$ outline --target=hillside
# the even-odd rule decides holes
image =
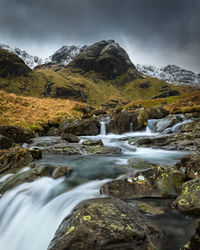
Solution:
[[[39,66],[32,70],[16,55],[6,50],[0,49],[0,55],[2,67],[0,74],[0,89],[23,96],[46,97],[69,99],[84,102],[94,106],[98,106],[102,104],[108,105],[111,103],[117,103],[126,104],[134,100],[141,99],[164,98],[170,96],[182,95],[184,93],[189,93],[197,89],[186,86],[175,86],[159,79],[146,76],[139,72],[131,61],[125,50],[112,40],[99,42],[80,50],[80,53],[73,58],[68,65],[62,64],[62,51],[66,60],[68,54],[66,48],[56,54],[56,61]],[[76,54],[75,49],[72,53]]]
[[[45,126],[48,124],[56,124],[61,122],[67,118],[71,116],[72,118],[80,115],[76,110],[75,106],[80,104],[75,101],[70,100],[66,100],[47,98],[42,98],[26,97],[18,96],[14,94],[10,94],[0,90],[0,106],[1,108],[0,113],[0,117],[1,125],[18,125],[33,131],[41,130],[43,126]]]

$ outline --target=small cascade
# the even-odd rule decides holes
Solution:
[[[157,119],[149,119],[147,123],[146,132],[146,133],[150,133],[155,132],[155,123],[159,120]]]
[[[106,135],[106,125],[105,121],[101,121],[100,124],[101,124],[100,131],[100,135]]]
[[[188,119],[186,120],[185,120],[181,122],[176,124],[171,128],[172,132],[177,133],[181,131],[181,129],[185,123],[186,124],[192,122],[192,119]]]
[[[45,97],[48,97],[51,91],[51,86],[54,84],[52,82],[48,82],[45,87]]]
[[[130,122],[130,131],[132,134],[133,130],[133,124],[134,123]]]

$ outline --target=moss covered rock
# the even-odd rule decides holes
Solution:
[[[165,167],[156,167],[140,172],[139,172],[133,177],[128,177],[123,179],[117,180],[112,181],[102,186],[100,190],[101,194],[106,194],[114,197],[121,198],[139,198],[154,197],[158,198],[165,197],[176,197],[181,191],[182,185],[184,181],[184,174],[180,171]]]
[[[14,141],[9,138],[4,136],[0,134],[0,150],[4,149],[8,149],[9,148],[13,145]]]
[[[180,249],[183,250],[196,250],[200,249],[200,222],[199,222],[198,226],[197,226],[195,234],[193,235],[190,241],[191,242],[189,242],[184,246],[182,246],[184,247]]]
[[[183,188],[181,193],[173,203],[173,205],[172,205],[174,208],[186,213],[188,213],[200,215],[200,179],[195,179],[197,180],[193,180],[186,182],[183,186]]]
[[[95,199],[87,201],[78,206],[73,212],[71,216],[65,218],[59,227],[55,235],[48,248],[48,250],[62,250],[69,249],[73,250],[82,249],[120,249],[118,250],[131,249],[138,250],[157,249],[162,238],[162,233],[148,218],[143,215],[136,209],[128,205],[123,201],[110,198],[104,199]]]

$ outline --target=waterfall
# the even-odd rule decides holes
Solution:
[[[130,132],[133,132],[133,124],[134,123],[130,122]]]
[[[174,133],[176,133],[180,132],[180,131],[184,124],[186,124],[192,122],[192,119],[187,119],[183,121],[174,125],[171,129]]]
[[[100,130],[100,135],[106,135],[106,125],[105,121],[101,121],[100,124],[101,125]]]
[[[62,221],[72,210],[76,206],[82,201],[91,198],[100,197],[99,191],[99,187],[109,180],[93,181],[80,185],[73,189],[67,192],[64,192],[67,186],[65,177],[55,180],[47,177],[43,177],[31,183],[25,183],[4,194],[0,200],[0,245],[2,250],[46,250],[57,228]]]
[[[146,131],[148,133],[149,133],[155,132],[155,128],[154,130],[155,125],[154,127],[155,123],[159,120],[157,119],[149,119],[147,124]]]

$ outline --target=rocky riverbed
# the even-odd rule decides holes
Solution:
[[[0,155],[0,244],[2,249],[15,250],[33,250],[96,249],[161,249],[165,250],[190,249],[198,249],[199,235],[198,220],[200,216],[200,158],[199,154],[200,140],[199,128],[200,122],[197,114],[175,115],[169,115],[161,109],[149,111],[143,108],[136,111],[123,112],[119,110],[110,117],[104,114],[99,117],[94,117],[62,124],[56,135],[30,138],[34,136],[21,129],[19,138],[23,141],[18,142],[17,128],[1,127],[0,131],[7,131],[1,135],[2,141]]]

